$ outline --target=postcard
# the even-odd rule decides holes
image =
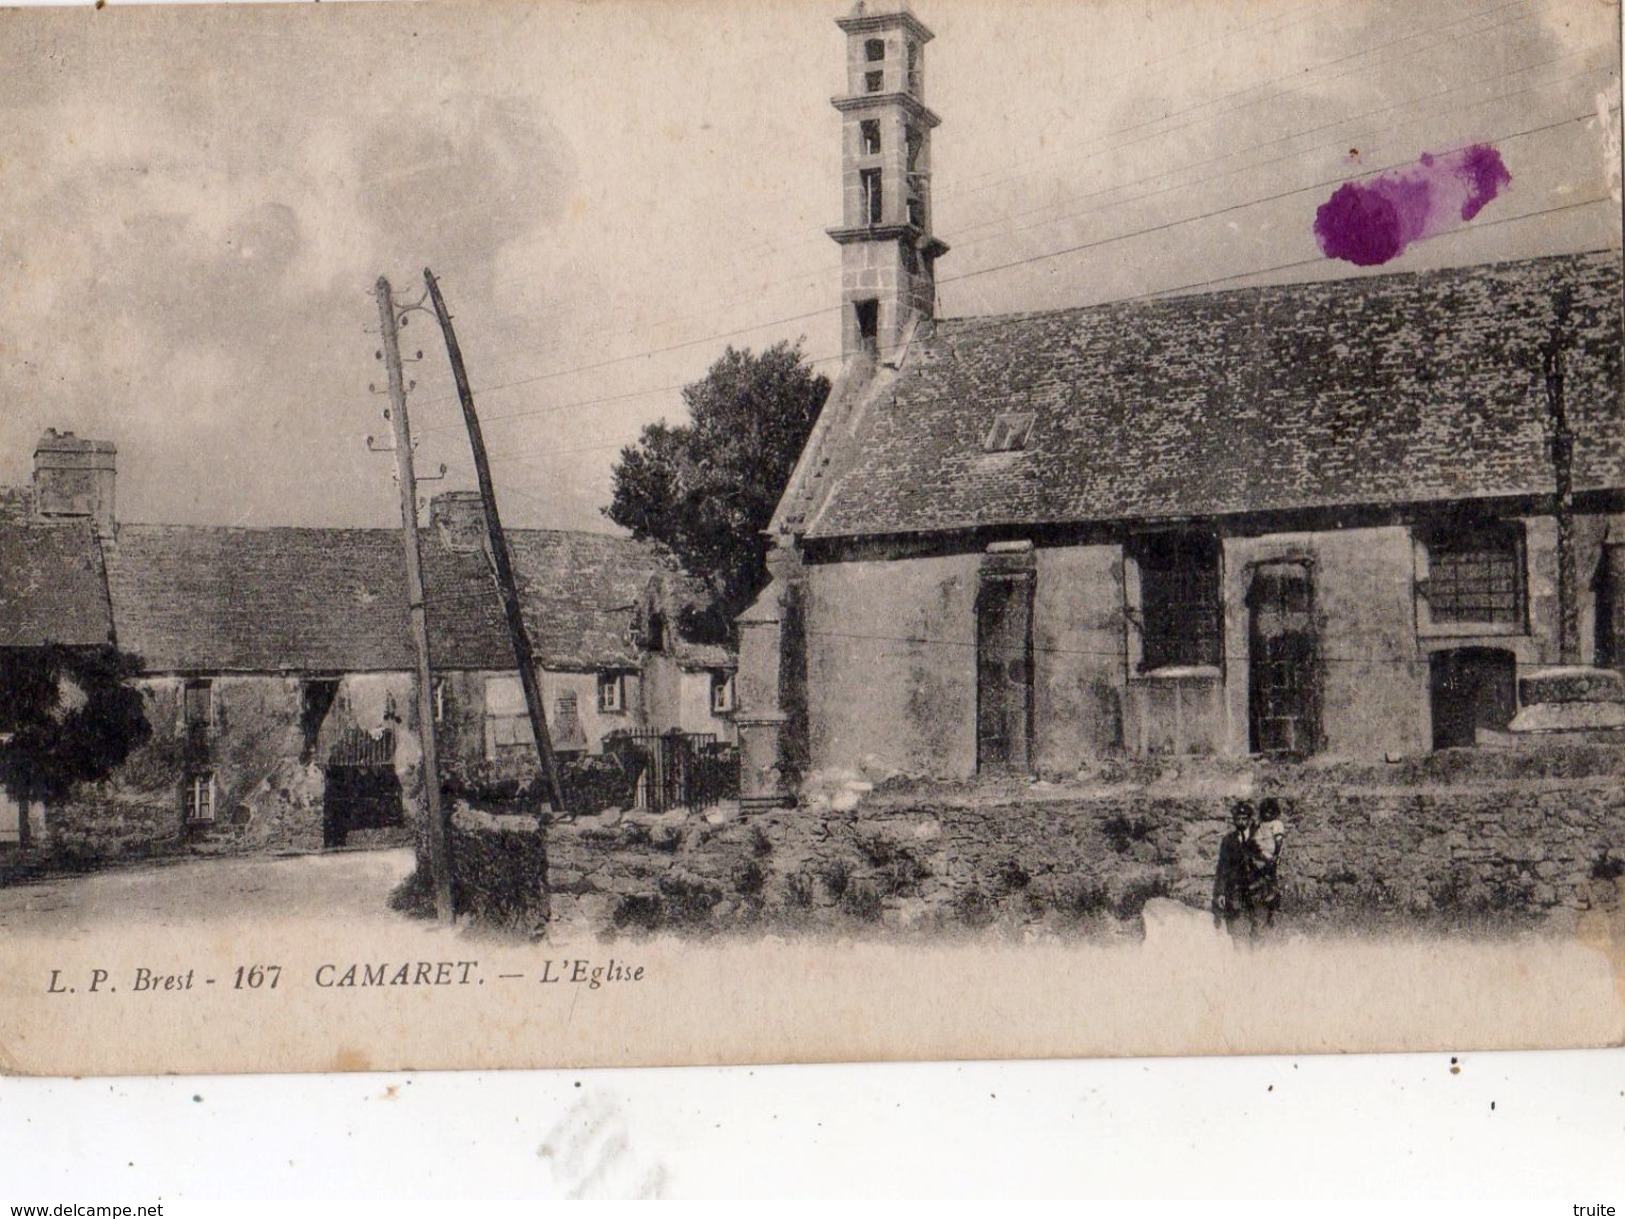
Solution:
[[[0,12],[0,394],[0,1071],[76,1075],[1552,1048],[1625,1044],[1625,421],[1619,8],[1586,0],[1022,3],[478,0],[474,2],[34,9]]]

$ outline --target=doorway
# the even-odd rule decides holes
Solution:
[[[1275,562],[1256,567],[1248,593],[1249,623],[1249,744],[1250,752],[1304,756],[1318,751],[1321,740],[1321,667],[1314,611],[1314,589],[1311,567],[1304,562]]]
[[[1033,575],[1029,572],[983,576],[977,599],[977,772],[1023,774],[1029,773],[1033,691],[1032,656],[1032,619]]]
[[[1430,696],[1434,749],[1475,746],[1479,729],[1505,731],[1516,712],[1516,660],[1512,652],[1501,649],[1470,647],[1432,653],[1430,660]]]

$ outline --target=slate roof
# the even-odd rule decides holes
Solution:
[[[33,517],[34,494],[31,487],[6,485],[0,487],[0,522],[15,524],[28,523]]]
[[[1552,486],[1539,349],[1549,338],[1558,290],[1570,292],[1575,343],[1567,358],[1567,404],[1575,438],[1575,489],[1625,488],[1625,421],[1621,412],[1621,257],[1612,251],[1436,271],[1288,285],[1033,314],[939,321],[930,337],[910,350],[892,390],[862,412],[839,460],[820,462],[833,486],[812,495],[805,481],[786,496],[801,529],[813,539],[958,530],[994,525],[1147,520],[1319,507],[1393,504],[1547,492]],[[1031,412],[1035,418],[1025,451],[989,455],[983,445],[998,412]]]
[[[36,647],[50,642],[75,646],[91,646],[110,643],[112,631],[101,550],[90,525],[33,525],[0,522],[0,647]]]
[[[413,668],[399,531],[388,530],[301,528],[243,529],[123,524],[106,548],[107,581],[119,645],[142,656],[149,672],[399,671]],[[632,606],[650,577],[668,561],[648,544],[612,536],[517,529],[509,534],[524,612],[538,662],[550,669],[583,669],[636,664],[637,654],[627,635]],[[514,660],[493,578],[482,554],[453,552],[432,528],[421,534],[432,657],[437,668],[511,670]]]

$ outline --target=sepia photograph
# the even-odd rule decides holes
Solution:
[[[478,0],[448,3],[26,8],[0,19],[0,1068],[49,1076],[1599,1047],[1625,1043],[1625,347],[1619,8],[1596,0],[847,2]]]

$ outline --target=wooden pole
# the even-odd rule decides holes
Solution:
[[[422,753],[422,774],[425,798],[426,832],[436,915],[443,923],[455,922],[447,828],[440,801],[440,780],[435,732],[431,655],[427,626],[417,510],[417,495],[412,445],[394,305],[389,280],[381,276],[376,284],[397,462],[411,632],[416,656],[416,697]]]
[[[1551,454],[1554,478],[1553,510],[1557,535],[1557,586],[1559,610],[1559,663],[1567,666],[1578,665],[1581,659],[1576,555],[1573,534],[1573,497],[1572,474],[1574,438],[1567,417],[1565,399],[1564,353],[1569,341],[1566,330],[1569,301],[1560,297],[1557,308],[1557,320],[1551,340],[1542,353],[1551,432]]]
[[[443,335],[467,430],[487,527],[490,556],[496,578],[551,806],[555,813],[565,813],[565,803],[556,760],[551,743],[533,652],[524,622],[508,546],[500,520],[484,442],[459,345],[439,285],[431,270],[425,267],[424,278]]]

